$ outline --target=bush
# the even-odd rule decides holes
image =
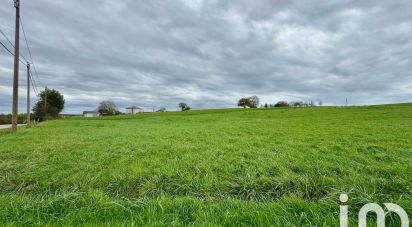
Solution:
[[[280,101],[278,102],[273,106],[276,107],[289,107],[290,106],[288,102],[284,101]]]

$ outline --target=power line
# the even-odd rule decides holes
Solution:
[[[4,47],[12,56],[14,56],[16,55],[12,52],[0,41],[0,45]],[[24,65],[26,65],[26,63],[19,58],[19,61]]]
[[[35,92],[36,94],[37,92],[37,86],[35,82],[34,82],[32,77],[31,74],[32,76],[31,70],[30,68],[30,82],[32,85],[33,89]]]
[[[33,85],[33,89],[35,92],[37,96],[39,93],[38,86],[35,82],[35,81],[31,76],[31,82]]]
[[[30,75],[29,73],[30,77],[29,75],[30,81],[31,86],[32,84],[31,88],[32,86],[33,90],[36,94],[37,96],[38,90],[38,86],[35,81],[31,75],[33,75],[32,70],[32,68],[30,68]]]
[[[31,63],[33,66],[35,73],[36,77],[40,84],[41,85],[43,86],[43,84],[40,79],[38,75],[36,67],[33,60],[30,48],[28,42],[26,35],[21,17],[20,18],[20,22],[24,37],[26,44],[29,54],[30,60],[31,58]]]
[[[0,40],[0,43],[10,54],[14,56],[14,54],[3,44]]]
[[[33,89],[34,93],[35,91],[36,96],[38,96],[38,92],[35,84],[31,76],[29,77],[30,79],[30,81],[32,85]]]
[[[0,29],[0,32],[5,38],[14,49],[14,45],[6,35],[3,31],[4,30]],[[24,54],[23,56],[20,52],[20,56],[27,62],[29,61],[24,57]]]

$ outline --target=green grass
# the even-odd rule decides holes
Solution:
[[[45,122],[35,127],[21,130],[15,135],[3,132],[0,136],[0,224],[5,225],[140,225],[240,226],[339,226],[339,194],[344,193],[350,194],[349,207],[351,226],[357,226],[357,213],[362,205],[369,202],[385,203],[392,202],[400,205],[412,216],[412,104],[391,105],[362,107],[335,107],[283,109],[238,109],[161,113],[147,113],[136,116],[109,117],[90,119],[76,118]],[[387,215],[388,226],[395,226],[400,223],[395,215]]]

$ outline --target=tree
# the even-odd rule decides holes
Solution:
[[[252,108],[257,108],[259,104],[259,98],[256,96],[252,96],[248,98],[249,100],[249,107]]]
[[[316,106],[315,102],[312,100],[309,101],[309,106],[313,107]]]
[[[12,122],[12,115],[10,114],[0,114],[0,125],[5,124],[11,124]],[[18,114],[17,118],[18,120],[18,124],[24,124],[26,123],[27,115],[25,114]]]
[[[108,115],[110,116],[115,115],[119,112],[118,111],[114,102],[112,101],[102,101],[99,106],[98,108],[98,112],[102,115]]]
[[[189,105],[183,102],[179,103],[178,105],[181,109],[183,111],[187,111],[191,109]]]
[[[164,107],[162,107],[160,108],[155,112],[166,112],[166,108]]]
[[[274,106],[275,107],[289,107],[289,104],[285,101],[281,101],[277,102]]]
[[[245,108],[248,107],[253,108],[257,108],[259,105],[259,98],[256,96],[250,96],[252,97],[245,98],[241,98],[238,102],[238,106],[241,107]]]
[[[251,105],[250,104],[250,103],[248,98],[241,98],[238,102],[238,106],[241,107],[245,108]]]
[[[49,119],[53,119],[58,118],[60,113],[64,108],[65,101],[64,96],[60,94],[60,92],[54,89],[45,89],[39,94],[39,98],[40,98],[34,106],[33,108],[34,114],[34,118],[39,121],[43,121]]]
[[[267,103],[265,103],[264,108],[268,108],[269,107]]]
[[[318,106],[322,106],[323,104],[322,100],[319,100],[318,105]]]
[[[295,101],[297,102],[293,102],[289,103],[289,106],[298,107],[303,107],[304,105],[305,104],[301,101]]]
[[[303,101],[303,107],[308,107],[309,106],[309,102],[305,101],[304,103]]]

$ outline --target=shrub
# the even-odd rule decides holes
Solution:
[[[284,101],[280,101],[278,102],[273,106],[276,107],[289,107],[290,106],[288,102]]]

